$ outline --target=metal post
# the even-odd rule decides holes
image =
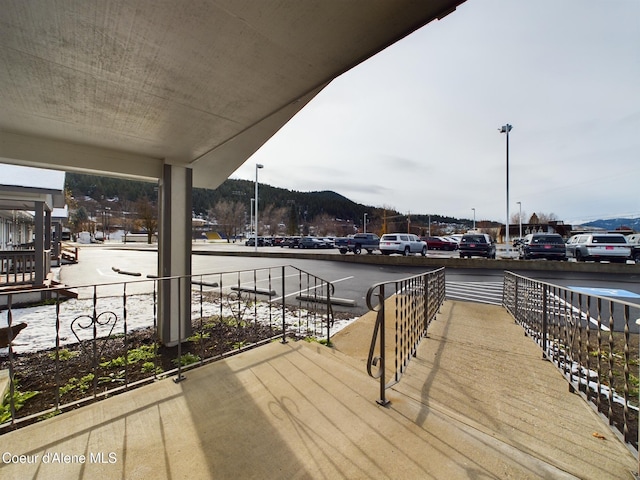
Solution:
[[[423,286],[423,301],[424,305],[423,312],[423,327],[424,335],[428,338],[428,327],[430,319],[429,300],[429,277],[428,273],[425,273],[422,278]]]
[[[253,231],[254,225],[254,208],[255,198],[251,198],[250,201],[250,233],[254,232]]]
[[[547,315],[548,309],[547,310],[548,293],[547,286],[543,284],[542,301],[542,307],[543,305],[542,311],[543,315],[542,320],[542,339],[543,359],[547,359],[547,331],[548,319]]]
[[[509,256],[510,250],[510,241],[509,237],[510,229],[510,224],[509,201],[509,131],[507,128],[506,139],[506,244],[507,256]]]
[[[12,323],[13,318],[12,307],[12,299],[13,295],[9,292],[7,306],[8,310],[7,314],[8,336],[8,347],[9,369],[9,393],[10,397],[9,402],[10,406],[11,424],[15,422],[16,417],[15,394],[15,385],[14,378],[15,374],[14,369],[14,357],[12,345],[13,340]]]
[[[255,220],[254,247],[254,251],[258,252],[257,251],[258,241],[258,170],[264,167],[262,164],[256,164],[255,185],[255,216],[254,214]]]
[[[640,453],[638,456],[638,464],[637,469],[636,476],[640,478]],[[640,438],[640,422],[638,422],[638,438]],[[635,322],[640,328],[640,318],[638,318]],[[640,357],[640,341],[639,343],[639,359]],[[640,364],[639,366],[639,379],[640,377]],[[640,400],[640,391],[639,393],[639,402]],[[638,334],[639,336],[640,334],[640,330]]]
[[[282,339],[281,343],[287,343],[286,336],[286,318],[285,320],[286,312],[286,306],[285,301],[286,297],[285,292],[285,266],[282,266],[282,276],[281,274],[282,282]]]
[[[522,202],[520,201],[516,203],[519,205],[519,238],[522,239]]]
[[[186,379],[182,373],[182,325],[182,321],[178,321],[178,373],[176,378],[174,379],[174,383],[178,383]],[[182,295],[179,294],[177,299],[178,303],[178,311],[181,312],[181,299]],[[181,283],[182,277],[178,277],[178,292],[182,292]]]
[[[331,284],[327,282],[327,312],[326,310],[327,318],[327,346],[330,346],[330,329],[331,325],[330,325],[332,314],[331,316],[332,311],[331,300]]]
[[[510,255],[509,234],[509,226],[510,222],[509,215],[509,133],[513,127],[509,124],[505,124],[507,125],[502,126],[500,130],[501,133],[506,133],[506,218],[506,251],[508,257]]]
[[[380,309],[378,313],[380,324],[380,328],[379,332],[380,338],[380,373],[381,371],[380,380],[380,399],[376,402],[384,407],[390,403],[386,400],[385,391],[386,356],[385,327],[385,300],[384,283],[380,287]]]

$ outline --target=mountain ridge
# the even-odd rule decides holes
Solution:
[[[636,218],[626,217],[619,217],[621,218],[604,219],[600,219],[580,224],[584,227],[590,227],[597,228],[605,230],[618,230],[627,227],[632,230],[636,231],[640,231],[640,217]]]

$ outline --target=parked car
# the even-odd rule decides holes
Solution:
[[[453,234],[446,236],[456,243],[456,245],[459,245],[461,239],[463,235],[464,234]]]
[[[325,248],[335,248],[335,238],[333,237],[323,237],[319,238],[325,243]]]
[[[631,257],[635,262],[636,264],[640,264],[640,234],[634,234],[626,236],[627,242],[631,248]]]
[[[285,242],[286,238],[284,237],[276,236],[278,237],[273,237],[272,245],[275,246],[282,246],[282,243]]]
[[[271,242],[269,237],[258,237],[258,245],[259,247],[266,246],[271,246]],[[250,237],[245,241],[245,245],[248,246],[255,246],[255,237]]]
[[[418,253],[425,257],[427,250],[427,245],[425,241],[421,240],[416,235],[396,233],[397,234],[384,234],[380,239],[379,248],[382,253],[386,255],[397,253],[405,255],[405,256]]]
[[[524,260],[533,259],[562,260],[567,260],[566,247],[565,243],[560,234],[543,233],[527,234],[519,243],[519,258]]]
[[[296,248],[299,246],[299,242],[301,237],[297,236],[289,236],[291,237],[286,237],[280,244],[281,248],[287,247],[292,248]]]
[[[626,236],[627,243],[634,245],[640,245],[640,234],[631,234]]]
[[[465,234],[461,239],[458,247],[460,258],[479,256],[494,259],[496,258],[496,247],[494,242],[488,234],[481,234]]]
[[[299,242],[298,247],[302,249],[310,249],[327,248],[326,243],[319,238],[306,236],[301,238]]]
[[[571,237],[566,245],[567,256],[576,259],[576,261],[605,261],[626,263],[627,259],[631,259],[631,247],[627,242],[626,238],[621,234],[591,233],[589,234],[578,234]]]
[[[422,238],[426,243],[429,250],[443,250],[452,251],[458,249],[458,243],[446,237],[435,237],[429,236]]]

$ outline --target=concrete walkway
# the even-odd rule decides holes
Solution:
[[[518,327],[502,307],[461,302],[446,302],[401,381],[387,392],[391,406],[378,406],[378,383],[366,375],[365,362],[374,318],[369,313],[334,337],[334,348],[303,342],[273,343],[186,373],[187,380],[176,384],[170,378],[0,436],[0,479],[233,479],[237,478],[274,479],[310,478],[327,479],[484,479],[632,479],[638,462],[580,396],[569,393],[567,384],[551,364],[542,360],[540,349]]]

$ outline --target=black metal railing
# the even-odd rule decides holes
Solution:
[[[212,273],[180,277],[136,279],[132,281],[45,289],[50,301],[37,306],[24,306],[20,290],[0,294],[6,309],[0,310],[0,329],[7,334],[8,347],[0,350],[0,369],[9,369],[9,387],[0,409],[0,433],[154,380],[174,375],[181,379],[184,371],[274,340],[287,341],[287,337],[314,337],[322,342],[329,342],[333,323],[332,298],[333,284],[293,266],[278,266],[252,270]],[[159,286],[162,282],[177,281],[191,283],[191,335],[173,346],[162,345],[157,339]],[[138,274],[116,270],[120,273],[132,275]]]
[[[385,390],[399,381],[411,358],[415,356],[418,345],[427,334],[428,327],[438,312],[445,299],[445,269],[439,269],[399,280],[378,283],[369,288],[366,297],[367,306],[372,311],[377,312],[373,335],[371,341],[367,365],[368,374],[380,381],[380,398],[376,401],[382,405],[388,405]],[[389,344],[391,333],[387,331],[387,321],[393,325],[393,342]],[[389,357],[393,357],[393,370],[389,369]],[[387,381],[389,371],[393,374],[391,379]],[[378,367],[375,372],[372,367]]]
[[[567,288],[535,280],[505,271],[503,304],[528,335],[540,345],[544,357],[554,363],[568,381],[572,392],[578,391],[595,410],[605,417],[615,433],[638,454],[638,327],[635,320],[640,320],[640,305],[605,296],[609,295],[621,297],[629,293],[624,291]]]

